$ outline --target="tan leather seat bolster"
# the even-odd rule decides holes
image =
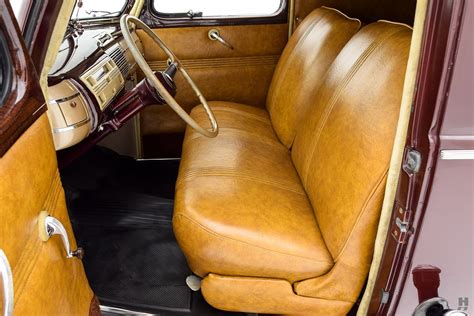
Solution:
[[[225,276],[214,274],[209,274],[204,278],[201,289],[206,301],[216,308],[229,311],[239,311],[251,313],[271,313],[301,315],[346,315],[352,306],[354,302],[349,302],[306,297],[295,294],[290,283],[284,280],[259,278]],[[225,299],[223,299],[222,293],[225,293]]]

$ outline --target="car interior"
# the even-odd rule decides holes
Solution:
[[[1,180],[23,189],[1,201],[2,205],[28,210],[25,215],[7,218],[11,222],[34,223],[14,240],[17,250],[10,259],[17,279],[15,298],[33,305],[46,304],[24,290],[27,280],[37,279],[35,291],[50,291],[60,305],[74,300],[67,314],[86,314],[83,302],[96,302],[104,315],[130,314],[185,315],[269,314],[306,315],[355,315],[371,302],[363,297],[373,280],[374,249],[383,250],[383,241],[376,246],[377,235],[384,235],[382,208],[389,189],[393,190],[393,160],[409,118],[402,105],[410,101],[420,44],[425,1],[279,0],[264,13],[248,13],[243,7],[252,7],[252,1],[234,1],[213,13],[199,8],[199,1],[133,0],[114,1],[117,8],[94,7],[94,0],[63,1],[43,67],[37,74],[47,100],[47,111],[24,133],[2,159]],[[57,295],[47,283],[68,284],[70,288]],[[39,269],[50,269],[50,281],[41,279]],[[42,241],[33,241],[29,236],[39,228],[41,232]],[[35,157],[17,158],[32,150]],[[63,258],[64,246],[69,259]]]

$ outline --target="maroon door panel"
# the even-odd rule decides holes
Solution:
[[[449,302],[451,308],[474,313],[474,166],[473,154],[474,150],[474,65],[473,54],[474,6],[472,1],[467,1],[462,23],[458,49],[454,64],[453,73],[446,96],[446,108],[439,136],[439,150],[437,154],[438,161],[434,173],[430,197],[426,207],[425,216],[418,238],[411,265],[412,269],[420,264],[429,264],[437,266],[441,270],[438,294]],[[397,314],[406,315],[418,304],[416,288],[410,275],[405,282]]]
[[[375,287],[368,315],[411,315],[418,304],[418,295],[413,283],[411,259],[417,240],[423,226],[427,204],[434,195],[439,196],[439,192],[432,193],[432,186],[440,150],[440,133],[450,88],[453,66],[456,59],[458,41],[460,33],[462,17],[466,10],[466,0],[433,0],[428,2],[428,9],[422,48],[421,64],[417,80],[417,89],[407,139],[405,158],[410,151],[417,151],[421,156],[418,172],[409,172],[406,168],[402,168],[392,221],[388,236],[381,268]],[[398,313],[397,308],[406,280],[415,291],[412,296],[416,304],[408,307],[403,306],[404,312]],[[397,230],[397,219],[400,215],[406,231],[402,236],[393,232]],[[440,251],[434,241],[430,246],[432,251]],[[440,290],[443,285],[443,274],[442,274]],[[427,261],[422,264],[435,264]],[[431,214],[426,214],[427,220]],[[409,160],[405,159],[405,165]],[[462,65],[458,67],[467,67]]]

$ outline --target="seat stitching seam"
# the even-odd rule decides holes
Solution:
[[[335,256],[335,262],[342,256],[347,247],[349,240],[350,240],[353,233],[360,220],[363,216],[364,215],[368,205],[372,200],[375,194],[386,178],[386,177],[388,173],[388,167],[381,175],[372,189],[369,193],[364,203],[354,224],[343,245],[343,246],[339,252],[340,253]]]
[[[339,84],[337,89],[326,106],[322,116],[316,129],[316,135],[312,138],[311,143],[311,153],[306,160],[305,167],[306,171],[304,174],[304,183],[306,183],[309,175],[308,169],[311,164],[317,146],[319,142],[320,135],[321,135],[325,125],[335,105],[347,84],[351,81],[352,77],[356,74],[359,68],[377,46],[376,43],[372,43],[361,55],[356,62],[351,68],[349,72],[343,79]]]
[[[211,111],[232,113],[236,114],[249,117],[266,124],[271,125],[269,118],[259,116],[258,114],[251,113],[237,109],[232,108],[223,106],[211,106]],[[200,112],[195,114],[199,115],[206,114],[203,109],[202,111],[198,111]]]
[[[263,180],[259,178],[250,175],[246,175],[238,174],[230,170],[217,170],[219,169],[212,170],[211,168],[207,169],[202,168],[204,169],[187,171],[177,180],[176,185],[180,184],[186,180],[190,180],[194,178],[201,177],[215,176],[228,177],[233,177],[273,186],[288,191],[293,192],[297,194],[306,195],[305,191],[302,189],[300,190],[292,189],[285,185],[285,184],[274,181]]]
[[[289,256],[303,259],[319,263],[325,263],[329,264],[334,265],[334,262],[322,260],[319,260],[298,255],[291,254],[275,250],[269,249],[268,248],[256,245],[240,240],[230,237],[222,235],[210,229],[196,220],[187,215],[182,213],[178,213],[173,216],[177,217],[179,216],[198,225],[200,228],[208,233],[217,237],[222,240],[228,240],[240,243],[256,248],[263,250],[280,254],[285,256]]]
[[[374,51],[394,35],[399,33],[399,30],[394,30],[382,38],[373,42],[367,48],[358,58],[347,74],[339,83],[335,93],[331,97],[316,128],[316,135],[311,140],[311,154],[305,160],[305,171],[303,174],[303,183],[307,183],[307,179],[309,175],[309,168],[314,157],[314,154],[323,130],[337,102],[345,89],[363,65]]]
[[[302,35],[290,53],[286,62],[283,66],[284,68],[279,71],[279,75],[275,83],[275,87],[278,91],[281,85],[283,78],[289,70],[290,66],[295,58],[296,52],[303,44],[303,43],[316,26],[322,21],[324,17],[328,14],[329,10],[325,10],[321,15],[318,20],[314,21]],[[270,107],[274,107],[276,102],[274,97],[272,96]]]
[[[242,115],[253,118],[256,120],[257,120],[268,125],[271,125],[269,118],[263,117],[256,114],[243,111],[237,109],[222,107],[215,107],[211,109],[213,110],[217,110],[217,111],[233,113],[237,114]]]
[[[223,127],[225,128],[220,128],[220,131],[234,132],[236,134],[241,134],[241,136],[252,136],[256,135],[259,136],[259,137],[253,137],[250,139],[253,141],[257,140],[264,143],[269,146],[281,148],[288,152],[287,148],[282,146],[282,145],[276,138],[274,139],[267,137],[260,137],[261,136],[261,135],[245,130],[237,128],[227,127]],[[209,138],[204,138],[205,136],[196,132],[191,136],[184,140],[186,141],[184,142],[188,142],[192,140],[199,139],[205,139],[207,140]],[[264,140],[269,140],[267,141]]]

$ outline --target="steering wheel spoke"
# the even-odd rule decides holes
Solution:
[[[145,75],[147,79],[167,104],[188,124],[195,130],[204,136],[212,138],[218,136],[218,125],[214,115],[205,98],[202,94],[198,87],[184,68],[179,60],[176,56],[166,45],[144,22],[133,16],[127,15],[123,15],[120,20],[121,31],[128,46],[135,60]],[[210,122],[210,129],[203,128],[182,108],[165,86],[170,82],[174,86],[174,76],[179,70],[199,99],[207,114]],[[141,28],[144,32],[154,40],[166,54],[170,61],[168,68],[161,73],[161,79],[157,77],[144,58],[135,43],[130,32],[129,25],[132,22],[137,28]]]

